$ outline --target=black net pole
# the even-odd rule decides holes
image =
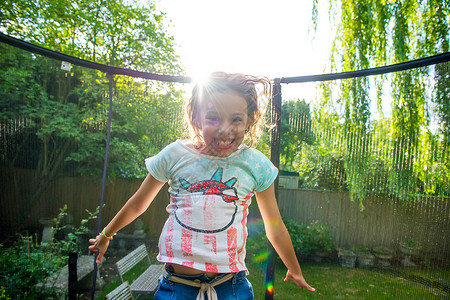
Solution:
[[[282,103],[280,79],[274,79],[274,83],[272,92],[271,111],[271,124],[276,126],[271,130],[271,151],[270,158],[273,164],[279,169],[280,157],[280,143],[281,121],[281,107]],[[271,244],[269,244],[269,253],[270,251],[269,261],[266,269],[265,290],[265,299],[270,300],[274,298],[274,290],[275,268],[275,258],[277,254]],[[275,193],[276,200],[278,198],[278,175],[274,183]]]
[[[271,152],[270,157],[271,161],[275,166],[275,167],[279,168],[280,160],[280,148],[281,126],[281,110],[282,104],[281,87],[279,79],[275,79],[274,82],[272,94],[272,103],[271,120],[271,124],[275,125],[271,132]],[[278,176],[274,183],[275,191],[275,195],[278,199]]]
[[[101,231],[102,212],[104,201],[105,187],[106,183],[107,167],[109,151],[110,144],[111,128],[112,118],[113,94],[112,96],[113,90],[113,84],[114,80],[113,75],[114,74],[108,73],[109,85],[109,103],[108,120],[107,129],[106,146],[104,160],[104,165],[102,179],[102,183],[101,198],[100,202],[98,219],[97,226],[97,232],[100,233]],[[94,263],[93,280],[91,292],[91,300],[94,300],[96,286],[97,276],[97,270],[98,266],[97,265],[96,260],[100,252],[96,251],[94,257]]]
[[[77,265],[78,257],[78,253],[76,252],[71,252],[70,254],[69,252],[68,265],[68,292],[69,290],[68,299],[71,300],[76,300],[77,298],[78,286]]]

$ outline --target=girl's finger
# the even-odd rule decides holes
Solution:
[[[316,291],[315,288],[312,287],[308,285],[306,288],[307,290],[311,292],[315,292]]]

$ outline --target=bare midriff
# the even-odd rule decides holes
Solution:
[[[171,266],[173,269],[175,274],[192,276],[204,274],[209,278],[214,278],[223,273],[207,272],[195,269],[189,267],[171,263],[166,263],[166,266]]]

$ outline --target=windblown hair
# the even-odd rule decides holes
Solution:
[[[202,84],[196,84],[192,91],[192,95],[187,104],[187,121],[190,126],[193,142],[195,147],[200,147],[204,142],[198,122],[202,105],[207,105],[206,103],[212,99],[216,93],[236,92],[246,100],[247,106],[248,123],[246,128],[245,141],[250,146],[255,145],[261,134],[265,123],[264,117],[266,108],[271,97],[272,87],[270,80],[265,77],[258,77],[236,73],[213,72],[209,77],[207,82]],[[221,104],[226,106],[226,103]]]

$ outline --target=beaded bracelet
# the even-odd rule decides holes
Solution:
[[[105,231],[106,229],[105,227],[102,232],[102,235],[110,240],[113,240],[113,237],[117,234],[115,233],[111,236],[110,237],[106,235]]]

